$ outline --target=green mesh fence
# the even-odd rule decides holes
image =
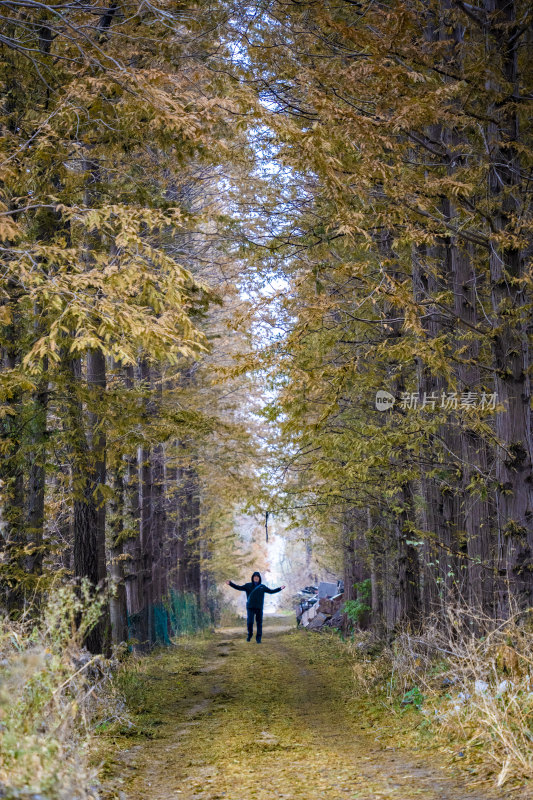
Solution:
[[[170,645],[169,620],[167,611],[163,605],[155,605],[153,608],[154,626],[153,631],[153,639],[154,643],[166,645]]]
[[[211,622],[210,615],[201,609],[196,596],[192,593],[181,593],[171,590],[165,601],[164,606],[167,612],[173,636],[177,636],[187,633],[192,633],[208,626]]]
[[[171,590],[162,603],[147,607],[140,612],[128,616],[128,629],[130,640],[143,644],[152,644],[169,645],[172,637],[193,633],[210,625],[212,621],[210,614],[201,609],[197,597],[194,593],[184,593]]]

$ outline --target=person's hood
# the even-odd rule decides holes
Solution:
[[[259,583],[263,583],[262,582],[261,574],[257,571],[255,571],[252,575],[251,579],[252,585],[254,582],[254,576],[256,576],[256,574],[259,578]]]

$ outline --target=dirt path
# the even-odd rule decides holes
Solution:
[[[432,764],[380,741],[383,733],[361,712],[361,703],[353,700],[353,680],[347,650],[331,638],[282,626],[268,621],[262,644],[246,643],[242,629],[222,629],[212,639],[189,643],[146,659],[138,700],[137,735],[132,738],[117,737],[111,744],[107,760],[106,799],[135,800],[301,800],[379,800],[386,797],[392,800],[485,800],[502,796],[485,787],[467,786],[453,773],[453,767],[439,754]]]

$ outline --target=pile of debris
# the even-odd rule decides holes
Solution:
[[[343,619],[342,608],[344,604],[344,586],[342,581],[335,582],[320,582],[318,587],[308,586],[298,592],[299,604],[296,613],[298,625],[314,630],[319,630],[324,626],[341,628]]]

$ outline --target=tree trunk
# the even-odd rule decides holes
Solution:
[[[96,533],[97,567],[98,581],[103,582],[106,578],[106,551],[105,547],[106,519],[106,506],[104,489],[106,482],[106,437],[105,432],[101,425],[101,420],[97,412],[90,411],[88,415],[89,423],[89,445],[92,452],[94,491],[96,509]],[[100,350],[90,350],[87,356],[87,384],[90,390],[93,390],[93,399],[106,390],[106,369],[105,358]]]
[[[31,550],[26,561],[26,570],[38,577],[42,573],[44,530],[45,485],[45,473],[47,453],[47,423],[48,401],[48,363],[46,358],[43,364],[43,373],[33,397],[33,412],[30,427],[31,443],[29,457],[29,472],[27,496],[27,535]]]
[[[531,422],[531,355],[528,341],[530,317],[524,254],[512,246],[498,248],[492,245],[489,259],[492,300],[495,322],[492,338],[497,402],[504,408],[495,414],[495,431],[499,443],[496,462],[498,531],[499,589],[499,614],[505,617],[513,611],[512,601],[521,609],[533,606],[533,444]],[[508,230],[513,226],[513,214],[520,213],[512,188],[521,184],[521,166],[516,144],[520,139],[517,110],[520,94],[518,67],[518,48],[521,40],[517,34],[516,10],[514,0],[486,0],[487,24],[487,58],[502,66],[502,78],[511,88],[512,96],[502,108],[491,107],[488,117],[499,117],[500,123],[492,122],[487,125],[487,143],[491,158],[488,183],[489,196],[495,201],[491,224],[496,232]],[[508,89],[496,86],[492,87],[508,96]]]
[[[377,516],[370,506],[367,510],[367,519],[366,542],[370,558],[371,600],[371,623],[372,627],[378,634],[382,634],[385,629],[384,608],[384,599],[383,595],[384,589],[383,561],[385,551],[384,532],[377,524]]]
[[[469,427],[467,418],[458,420],[461,430],[461,459],[463,515],[466,536],[468,584],[468,591],[465,598],[474,610],[490,616],[494,615],[494,554],[491,505],[485,488],[489,473],[489,447],[477,432]],[[472,330],[478,323],[476,289],[476,276],[472,264],[473,255],[470,247],[462,251],[450,240],[449,250],[450,268],[453,278],[454,309],[458,319],[466,323]],[[480,348],[479,341],[470,342],[457,369],[459,382],[465,391],[480,391],[483,385],[479,366]],[[454,215],[450,209],[450,218]]]
[[[160,443],[154,447],[151,457],[152,473],[152,549],[153,556],[152,571],[153,601],[155,605],[161,606],[164,593],[163,579],[164,563],[165,516],[166,510],[165,504],[164,455],[164,445]],[[153,369],[151,377],[153,400],[153,413],[158,413],[162,398],[162,382],[160,370]]]
[[[2,455],[0,461],[0,496],[2,507],[0,514],[3,540],[2,545],[5,555],[3,559],[3,584],[5,588],[6,607],[10,615],[14,615],[23,610],[25,589],[24,584],[24,562],[23,549],[25,544],[24,523],[24,479],[21,432],[22,428],[21,409],[22,395],[17,388],[9,399],[10,414],[4,414],[0,422],[0,443],[2,447]],[[18,340],[20,335],[19,324],[18,301],[20,297],[20,291],[12,281],[8,281],[7,292],[9,298],[6,304],[9,308],[10,324],[5,327],[4,339],[3,366],[5,370],[15,370],[20,357]]]
[[[114,482],[114,493],[111,505],[110,536],[110,615],[112,643],[116,646],[128,641],[126,590],[124,576],[124,481],[118,467],[116,468]]]
[[[153,547],[154,518],[153,509],[153,478],[150,448],[140,448],[139,454],[140,466],[140,537],[142,560],[142,579],[141,583],[142,603],[142,614],[141,633],[143,646],[150,646],[154,641],[153,618],[154,599],[153,590],[153,564],[154,560]],[[140,381],[147,392],[150,388],[150,368],[147,362],[143,360],[140,366]]]
[[[74,491],[73,516],[73,551],[74,573],[76,577],[88,579],[93,586],[103,588],[106,576],[105,553],[105,508],[100,488],[105,480],[105,440],[102,433],[95,429],[97,424],[97,415],[92,411],[89,416],[93,428],[88,437],[85,428],[82,405],[77,396],[77,386],[81,384],[82,376],[81,361],[76,359],[68,361],[66,368],[70,380],[68,406],[73,445],[73,487]],[[88,634],[85,643],[90,652],[101,653],[107,650],[106,631],[107,612],[104,612],[101,622]],[[94,388],[105,388],[105,363],[99,352],[91,358],[87,371],[87,382]]]
[[[395,522],[398,557],[398,585],[397,589],[398,605],[398,613],[397,626],[406,624],[415,629],[419,627],[421,619],[420,584],[420,574],[417,548],[410,543],[412,535],[411,529],[412,525],[411,519],[412,507],[412,489],[408,483],[401,487],[398,499],[402,508],[401,512],[395,515]]]
[[[361,610],[357,620],[350,621],[349,617],[345,614],[344,627],[346,631],[354,621],[358,628],[365,629],[369,627],[371,616],[371,591],[367,591],[366,582],[371,578],[370,557],[367,547],[366,532],[367,515],[364,510],[355,508],[348,508],[343,512],[342,531],[342,542],[344,573],[344,601],[359,601],[361,608],[366,606],[367,610]]]
[[[125,499],[125,511],[130,534],[124,544],[124,550],[126,557],[124,565],[128,614],[137,619],[142,607],[142,558],[140,536],[140,498],[138,453],[126,456]],[[125,388],[130,391],[134,386],[134,370],[131,366],[125,369],[124,374]]]

